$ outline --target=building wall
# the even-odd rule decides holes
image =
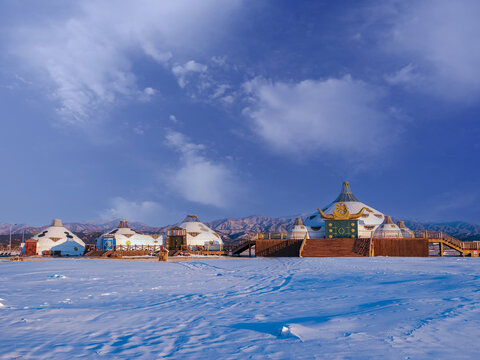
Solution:
[[[256,256],[263,257],[298,257],[301,244],[303,240],[285,239],[257,239],[256,242],[255,252]]]
[[[375,238],[373,241],[374,252],[374,256],[393,256],[416,257],[425,257],[429,256],[428,239],[407,239],[403,238],[393,239],[379,239]]]

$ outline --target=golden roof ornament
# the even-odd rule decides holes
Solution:
[[[360,218],[366,210],[371,212],[373,211],[367,208],[368,207],[363,207],[358,213],[354,214],[350,214],[350,213],[347,206],[344,202],[338,202],[335,206],[334,210],[332,214],[326,214],[320,209],[318,209],[319,212],[323,219],[334,220],[351,220]]]

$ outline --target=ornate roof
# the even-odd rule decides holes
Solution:
[[[349,182],[345,181],[342,185],[342,189],[341,192],[334,202],[357,202],[359,201],[353,194],[351,190]]]

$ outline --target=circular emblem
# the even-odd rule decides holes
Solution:
[[[127,246],[130,246],[131,245],[131,241],[129,240],[127,240],[126,243]]]
[[[347,212],[348,211],[347,208],[346,204],[345,204],[341,202],[335,205],[335,210],[338,214],[343,215],[345,215]]]

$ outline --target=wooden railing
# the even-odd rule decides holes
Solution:
[[[398,237],[401,238],[416,238],[437,239],[445,241],[443,242],[448,242],[457,247],[464,250],[480,250],[480,241],[463,241],[459,240],[454,237],[443,232],[438,231],[416,230],[404,231],[400,233],[397,229]],[[255,240],[268,239],[287,239],[287,233],[277,232],[270,232],[266,233],[257,233],[254,237]],[[373,238],[392,238],[396,237],[387,231],[383,232],[379,231],[374,234]]]
[[[158,251],[163,249],[165,248],[161,245],[118,245],[112,250],[119,251],[135,251],[140,250],[145,251]]]
[[[299,251],[299,257],[302,257],[303,250],[305,246],[306,242],[308,239],[308,234],[306,234],[302,241]]]
[[[287,239],[287,233],[279,232],[269,232],[267,233],[258,233],[255,235],[255,239]]]

